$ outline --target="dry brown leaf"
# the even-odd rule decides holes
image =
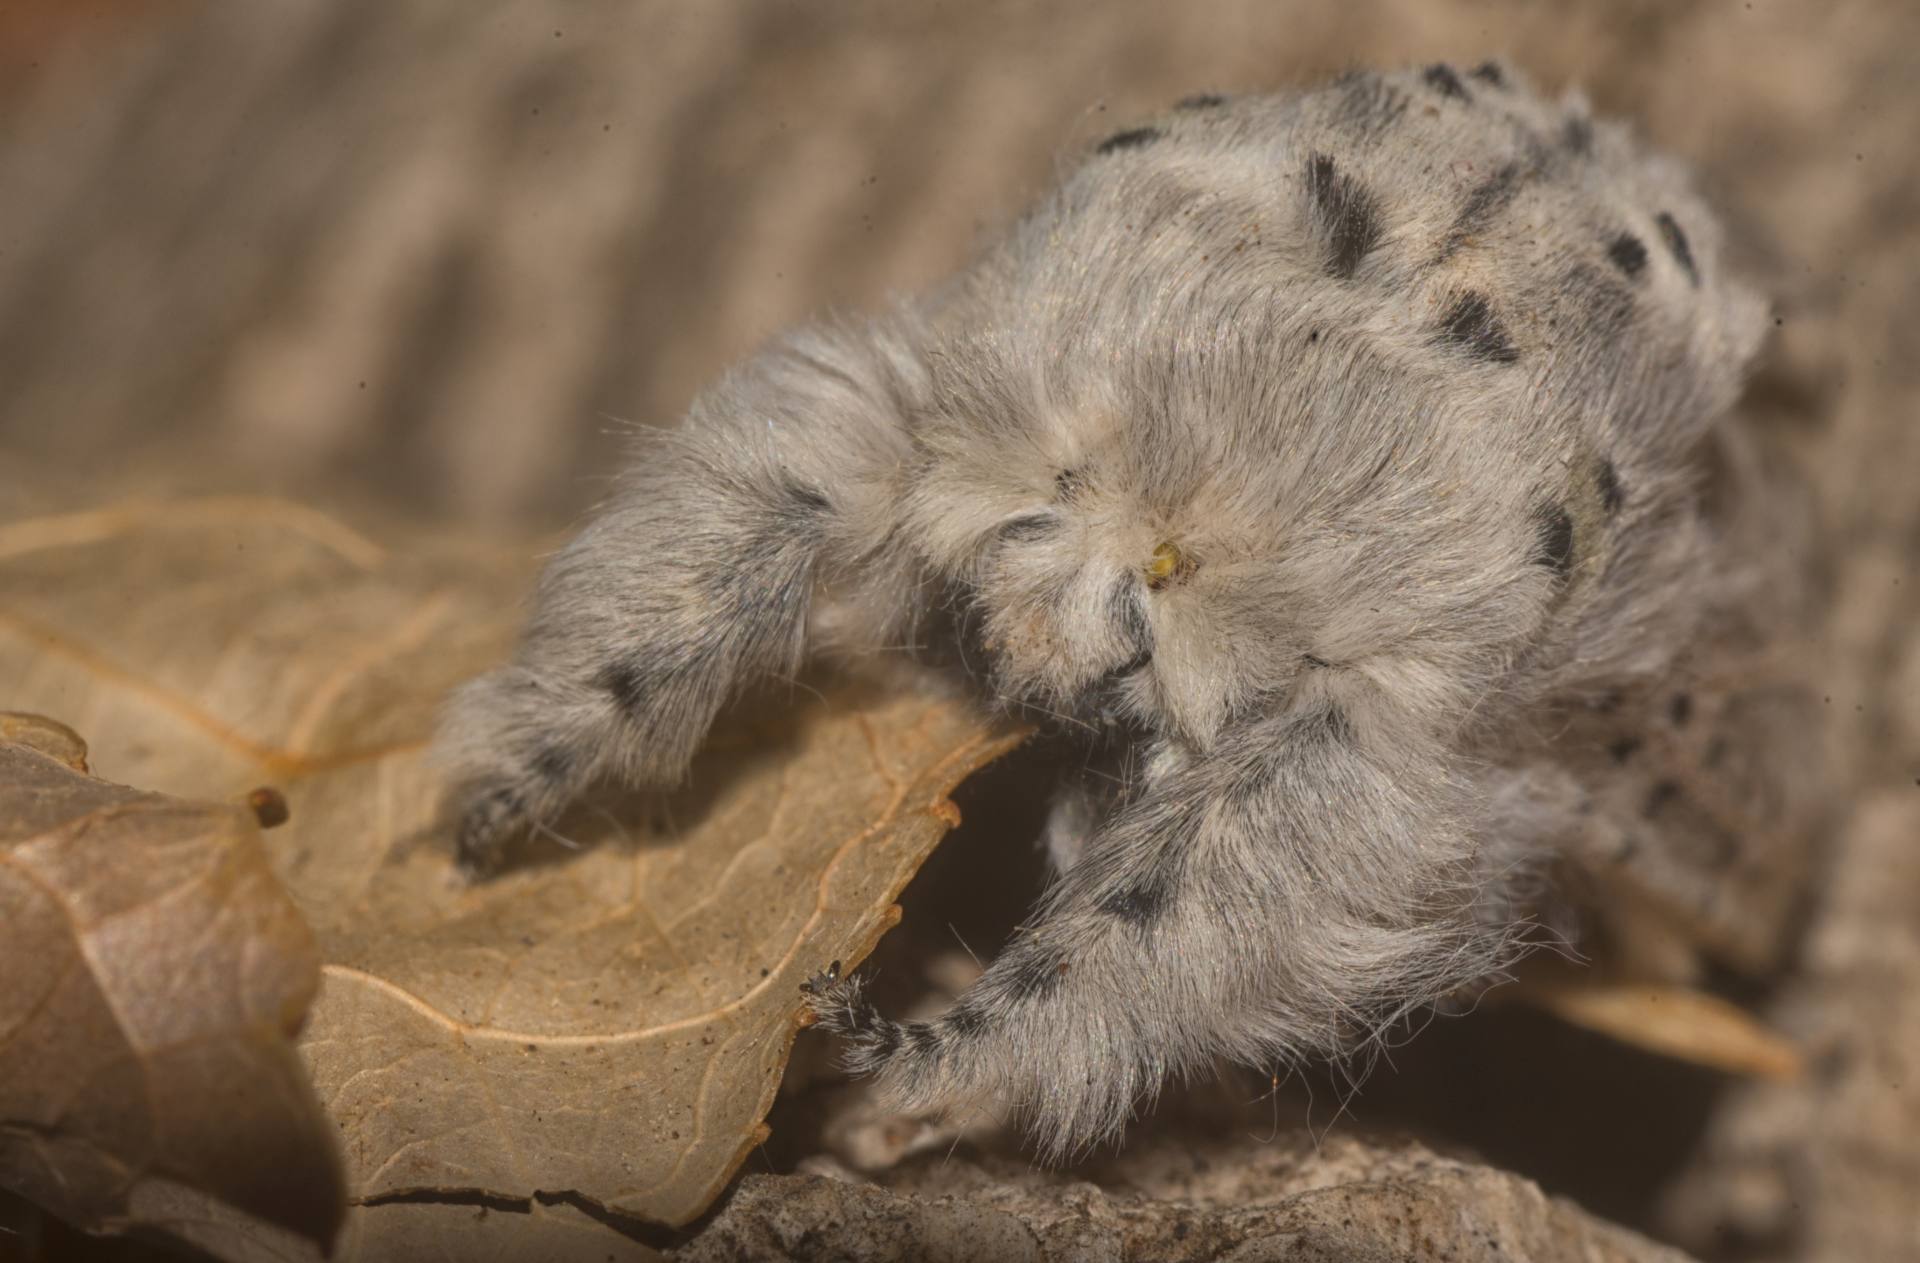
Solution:
[[[533,863],[479,888],[456,882],[435,819],[438,784],[422,756],[445,690],[501,657],[515,632],[529,567],[467,552],[399,557],[311,512],[271,502],[218,502],[36,519],[0,528],[0,678],[15,680],[18,703],[53,712],[88,731],[97,767],[138,784],[236,799],[268,781],[284,792],[292,820],[265,837],[272,862],[314,930],[325,966],[301,1048],[339,1134],[359,1212],[349,1218],[343,1257],[401,1251],[423,1216],[506,1198],[533,1219],[539,1192],[672,1226],[698,1216],[757,1142],[802,1012],[799,983],[832,960],[858,961],[887,927],[892,900],[955,816],[947,791],[1014,741],[950,701],[842,689],[758,709],[749,732],[735,726],[653,828],[625,807],[563,824],[580,850],[550,844]]]
[[[326,1263],[348,1260],[455,1260],[459,1263],[570,1263],[573,1259],[598,1263],[643,1263],[663,1257],[655,1248],[565,1202],[510,1205],[497,1199],[474,1199],[467,1202],[403,1201],[355,1208]],[[311,1243],[258,1221],[236,1222],[231,1215],[188,1190],[173,1188],[140,1204],[141,1222],[190,1243],[218,1259],[244,1259],[252,1263],[324,1263]]]
[[[1727,1073],[1776,1080],[1790,1080],[1803,1073],[1804,1057],[1793,1043],[1764,1026],[1753,1014],[1725,1000],[1688,987],[1645,982],[1605,981],[1549,976],[1524,980],[1510,998],[1535,1006],[1572,1025],[1602,1034],[1632,1047]]]
[[[50,757],[73,771],[85,774],[90,772],[85,741],[69,727],[49,718],[34,714],[6,711],[0,713],[0,743],[12,742],[35,750]]]
[[[187,801],[127,788],[85,775],[85,747],[71,730],[31,715],[0,715],[0,1017],[0,1181],[74,1223],[96,1230],[116,1230],[142,1220],[141,1206],[163,1186],[184,1185],[324,1246],[340,1224],[345,1195],[331,1132],[291,1040],[318,985],[319,960],[309,930],[269,868],[254,818],[240,806]]]

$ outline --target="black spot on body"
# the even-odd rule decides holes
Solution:
[[[855,1030],[863,1036],[865,1042],[873,1055],[881,1059],[890,1058],[898,1052],[902,1045],[902,1029],[900,1025],[872,1014],[870,1021],[855,1025]]]
[[[1347,89],[1339,110],[1338,123],[1365,135],[1390,129],[1404,114],[1410,103],[1410,97],[1378,74],[1364,71],[1356,71],[1339,77],[1336,84]]]
[[[1028,939],[1011,949],[1011,958],[1003,973],[1003,988],[1008,998],[1018,1001],[1040,999],[1052,994],[1061,984],[1067,963],[1064,953],[1056,947]]]
[[[607,664],[596,677],[596,685],[611,695],[616,706],[630,718],[636,718],[644,714],[650,700],[658,690],[661,679],[659,674],[630,659]]]
[[[1693,703],[1689,693],[1678,693],[1671,700],[1669,711],[1671,721],[1675,727],[1685,727],[1692,716]]]
[[[1315,153],[1307,157],[1306,186],[1330,245],[1327,272],[1338,279],[1351,277],[1364,257],[1378,244],[1382,230],[1377,202],[1373,195],[1339,172],[1331,155]]]
[[[571,779],[577,763],[574,752],[567,747],[556,743],[549,743],[541,746],[534,755],[532,762],[534,771],[541,779],[554,784],[564,783]]]
[[[1172,882],[1163,874],[1151,873],[1143,877],[1135,879],[1103,895],[1096,904],[1099,910],[1138,929],[1146,929],[1161,920],[1172,901]]]
[[[1275,809],[1275,791],[1274,768],[1269,765],[1240,768],[1225,785],[1225,799],[1238,813],[1256,828],[1265,828],[1271,820]],[[1308,735],[1313,721],[1308,719],[1305,726],[1297,732],[1296,736]],[[1197,829],[1201,818],[1196,814],[1192,824]]]
[[[1572,567],[1574,547],[1574,526],[1572,518],[1565,508],[1558,504],[1548,504],[1535,511],[1537,539],[1532,559],[1539,564],[1546,565],[1562,578],[1568,575]]]
[[[998,532],[998,537],[1003,541],[1028,541],[1046,538],[1057,534],[1061,526],[1060,518],[1048,513],[1037,513],[1019,516],[1003,523]]]
[[[1201,93],[1185,97],[1176,102],[1174,106],[1176,110],[1190,111],[1216,108],[1225,104],[1228,99],[1223,95],[1211,93]]]
[[[1442,259],[1449,257],[1476,234],[1483,230],[1514,199],[1523,183],[1523,171],[1519,163],[1508,163],[1496,170],[1472,190],[1458,212],[1441,248],[1440,255]]]
[[[990,1024],[989,1017],[969,998],[961,998],[943,1016],[941,1021],[951,1035],[962,1039],[975,1037],[987,1030]]]
[[[813,548],[829,503],[819,492],[794,484],[787,485],[779,502],[738,541],[731,565],[708,568],[697,580],[713,603],[717,617],[751,643],[768,634],[777,634],[803,612],[811,591]]]
[[[1056,496],[1061,500],[1070,502],[1085,490],[1084,477],[1080,471],[1072,469],[1063,469],[1056,474],[1054,482]]]
[[[1620,480],[1616,466],[1611,459],[1603,458],[1599,464],[1596,477],[1603,507],[1609,515],[1617,513],[1625,502],[1625,490]]]
[[[903,1044],[913,1054],[929,1060],[939,1054],[941,1042],[937,1033],[931,1024],[924,1022],[910,1022],[899,1024]]]
[[[1670,213],[1663,211],[1656,216],[1656,223],[1660,230],[1665,244],[1671,255],[1687,275],[1691,284],[1698,286],[1700,278],[1687,236]]]
[[[1470,102],[1471,96],[1452,67],[1444,63],[1436,63],[1427,67],[1423,73],[1424,81],[1443,95]]]
[[[1156,127],[1141,127],[1120,132],[1108,137],[1096,146],[1096,153],[1105,155],[1120,151],[1141,148],[1163,138],[1164,133]]]
[[[810,519],[830,511],[831,504],[824,494],[815,489],[795,483],[788,483],[784,488],[787,511],[790,515]]]
[[[1504,70],[1499,64],[1493,61],[1488,61],[1480,64],[1468,72],[1470,77],[1498,88],[1504,88],[1507,82]]]
[[[1643,271],[1647,262],[1647,252],[1641,241],[1631,233],[1623,232],[1613,239],[1607,250],[1609,260],[1624,274],[1630,277],[1638,277]]]
[[[1633,737],[1622,737],[1608,746],[1608,754],[1616,764],[1623,764],[1630,760],[1641,747],[1640,739]]]
[[[1654,784],[1650,789],[1643,811],[1644,816],[1650,818],[1655,816],[1669,804],[1680,796],[1680,789],[1677,783],[1670,780],[1663,780]]]
[[[1510,340],[1504,325],[1494,314],[1486,297],[1476,292],[1469,292],[1459,296],[1443,317],[1438,336],[1440,341],[1463,351],[1471,357],[1485,362],[1508,364],[1518,361],[1518,352]]]
[[[1154,646],[1153,632],[1138,585],[1129,576],[1116,583],[1109,596],[1110,617],[1121,629],[1127,641],[1133,648],[1133,660],[1126,669],[1135,669],[1151,659]]]
[[[1563,147],[1572,154],[1583,156],[1591,151],[1593,140],[1593,125],[1591,119],[1584,115],[1573,115],[1566,120],[1562,129],[1561,139]]]

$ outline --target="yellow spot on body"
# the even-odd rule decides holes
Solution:
[[[1150,587],[1157,588],[1165,585],[1181,567],[1183,559],[1180,549],[1170,541],[1158,544],[1144,570],[1145,575]]]

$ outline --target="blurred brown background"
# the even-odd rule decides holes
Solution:
[[[1541,3],[1390,0],[910,4],[720,0],[634,3],[300,0],[221,4],[38,2],[0,6],[0,517],[186,491],[275,492],[333,508],[364,525],[403,517],[511,539],[564,524],[598,496],[628,422],[671,423],[702,383],[776,329],[825,307],[861,307],[941,277],[1047,182],[1056,156],[1192,91],[1275,89],[1359,65],[1510,57],[1548,90],[1577,86],[1701,168],[1778,305],[1781,326],[1746,411],[1806,468],[1824,512],[1830,687],[1838,782],[1830,868],[1795,976],[1770,998],[1770,1017],[1818,1051],[1819,1073],[1795,1088],[1730,1088],[1669,1186],[1643,1197],[1643,1226],[1717,1257],[1920,1258],[1920,1065],[1920,637],[1914,633],[1920,508],[1920,7],[1909,0]]]

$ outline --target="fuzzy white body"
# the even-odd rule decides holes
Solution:
[[[1051,832],[1062,872],[1025,930],[942,1018],[904,1025],[879,1017],[846,980],[815,997],[822,1019],[914,1106],[981,1099],[1024,1113],[1050,1156],[1111,1135],[1166,1079],[1223,1057],[1258,1064],[1350,1049],[1400,1016],[1497,974],[1510,959],[1565,815],[1592,808],[1575,775],[1541,768],[1529,744],[1552,707],[1660,679],[1729,580],[1694,500],[1698,448],[1733,400],[1765,324],[1762,303],[1723,272],[1720,231],[1679,170],[1569,102],[1542,102],[1500,67],[1352,76],[1303,96],[1195,100],[1101,145],[1001,242],[949,285],[874,321],[797,332],[715,385],[680,428],[643,446],[623,488],[549,568],[520,657],[458,695],[441,734],[469,861],[484,863],[513,832],[550,817],[594,777],[669,783],[681,773],[718,708],[753,676],[794,670],[808,653],[945,641],[975,674],[983,701],[1102,727],[1133,774],[1111,794],[1067,793]]]

